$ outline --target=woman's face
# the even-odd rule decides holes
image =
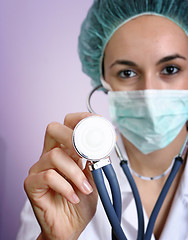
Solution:
[[[128,22],[118,29],[114,34],[108,43],[105,50],[104,65],[104,78],[111,86],[113,90],[117,91],[132,90],[157,89],[188,89],[188,38],[183,30],[176,24],[166,18],[157,16],[153,16],[142,16]]]

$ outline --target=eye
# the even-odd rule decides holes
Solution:
[[[117,74],[122,78],[131,78],[137,75],[136,74],[133,70],[124,70],[122,71],[121,71]]]
[[[167,75],[172,75],[177,73],[181,70],[177,67],[172,65],[170,66],[165,67],[162,71],[162,74]]]

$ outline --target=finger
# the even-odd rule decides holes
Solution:
[[[68,127],[72,129],[76,128],[75,127],[78,123],[78,122],[87,117],[94,115],[94,114],[87,112],[80,112],[82,113],[78,112],[80,113],[71,113],[66,115],[64,120],[64,124]]]
[[[62,144],[63,145],[65,146],[75,153],[74,148],[72,144],[72,131],[77,123],[82,120],[82,119],[92,115],[94,115],[88,112],[84,112],[86,113],[76,113],[68,114],[65,118],[65,125],[62,124],[57,122],[53,122],[48,125],[46,131],[45,137],[43,150],[42,154],[43,154],[58,146]]]
[[[92,186],[89,183],[85,175],[78,165],[68,155],[59,148],[55,148],[41,157],[41,159],[31,168],[30,173],[31,174],[35,173],[34,174],[45,171],[51,169],[53,169],[60,173],[62,176],[68,179],[83,193],[86,194],[90,194],[93,190]]]
[[[54,192],[58,193],[69,201],[74,204],[78,203],[80,201],[78,197],[70,183],[54,170],[50,169],[51,170],[44,171],[37,174],[30,175],[25,181],[24,186],[29,198],[34,201],[36,202],[40,201],[41,197],[44,197],[49,191],[49,189],[53,190]]]
[[[43,150],[43,154],[60,145],[61,143],[72,151],[75,152],[72,142],[72,136],[73,130],[62,124],[57,122],[52,122],[47,126],[46,133],[45,137]]]

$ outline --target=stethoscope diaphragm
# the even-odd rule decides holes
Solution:
[[[112,124],[106,119],[102,117],[98,116],[92,116],[84,119],[79,122],[76,126],[73,133],[73,144],[75,149],[80,156],[88,160],[93,161],[97,161],[104,158],[109,157],[109,156],[113,149],[115,145],[116,141],[116,133],[114,128]]]

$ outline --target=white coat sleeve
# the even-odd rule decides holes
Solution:
[[[27,200],[21,212],[20,219],[20,228],[19,228],[16,240],[36,240],[40,233],[41,232],[40,227],[37,221],[33,211],[30,203],[29,200]]]

